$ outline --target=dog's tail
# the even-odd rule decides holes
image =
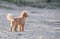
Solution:
[[[10,21],[14,21],[14,20],[11,13],[8,13],[7,16],[7,20]]]

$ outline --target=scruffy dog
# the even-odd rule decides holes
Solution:
[[[7,20],[10,21],[11,25],[10,23],[9,31],[14,31],[12,30],[17,31],[19,32],[20,31],[24,31],[25,20],[27,16],[28,17],[27,11],[22,11],[21,15],[17,17],[13,18],[11,13],[7,14]]]

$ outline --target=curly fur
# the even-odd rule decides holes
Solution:
[[[9,31],[14,31],[12,30],[17,31],[24,31],[25,20],[27,16],[28,17],[27,11],[22,11],[21,15],[15,18],[14,19],[11,13],[8,13],[7,16],[7,20],[11,22],[10,23]]]

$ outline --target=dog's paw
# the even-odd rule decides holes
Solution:
[[[13,31],[9,29],[8,31],[10,32]]]

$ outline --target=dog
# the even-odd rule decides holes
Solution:
[[[21,32],[19,31],[24,31],[25,20],[28,16],[27,11],[22,11],[21,15],[17,17],[13,18],[12,14],[10,13],[7,14],[7,20],[11,22],[10,23],[9,31],[14,31],[12,30],[16,31]]]

